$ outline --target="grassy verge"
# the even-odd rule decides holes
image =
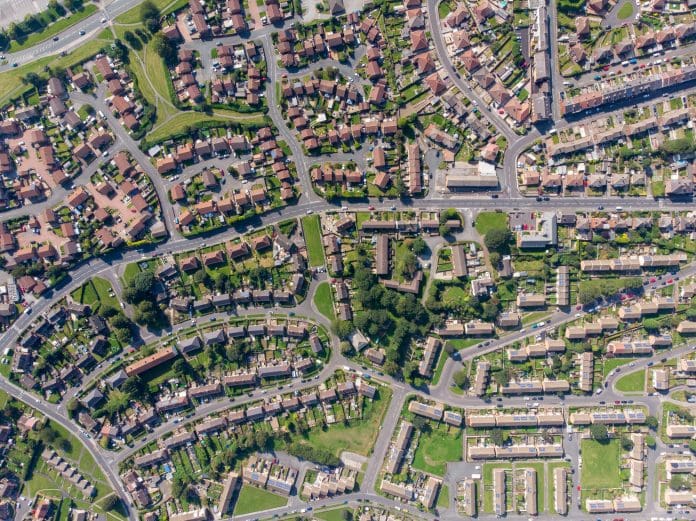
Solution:
[[[274,494],[265,490],[248,485],[243,485],[240,491],[234,510],[234,516],[239,516],[247,514],[285,506],[287,503],[287,498]]]
[[[619,379],[617,381],[615,386],[618,391],[625,392],[641,392],[645,390],[645,369],[641,369],[641,370],[626,374]]]
[[[66,17],[64,17],[49,25],[42,30],[29,35],[20,42],[13,40],[7,52],[17,52],[42,42],[65,30],[83,20],[97,11],[97,7],[93,4],[87,4],[80,10]]]
[[[475,228],[479,234],[484,235],[492,229],[501,228],[507,228],[507,214],[500,212],[482,212],[477,215],[475,222]]]
[[[333,305],[333,301],[331,288],[329,282],[322,282],[317,286],[314,297],[314,303],[320,313],[330,320],[333,320],[335,317]]]
[[[308,256],[309,263],[311,267],[316,267],[324,265],[325,260],[322,240],[320,220],[318,215],[313,215],[302,218],[302,224]]]

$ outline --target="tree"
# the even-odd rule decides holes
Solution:
[[[500,429],[494,429],[490,434],[490,440],[494,445],[498,446],[502,446],[509,439],[509,435],[505,433]]]
[[[692,453],[696,454],[696,440],[693,439],[689,441],[689,448]]]
[[[180,475],[175,474],[172,481],[171,491],[171,495],[176,498],[180,498],[185,491],[186,485]]]
[[[609,437],[607,429],[605,425],[597,424],[593,424],[590,428],[590,432],[593,439],[603,444],[609,442]]]
[[[412,422],[413,427],[417,430],[421,432],[428,432],[430,428],[430,427],[426,419],[421,416],[415,416]]]
[[[448,356],[453,357],[457,351],[455,347],[450,343],[452,342],[447,342],[444,347],[444,349]]]
[[[340,351],[342,355],[348,356],[354,354],[354,350],[352,345],[350,342],[346,341],[341,341],[340,344]]]
[[[465,369],[462,369],[454,373],[453,377],[453,381],[460,389],[464,390],[469,388],[470,384],[470,380]]]
[[[658,331],[660,327],[660,323],[657,319],[653,318],[648,318],[643,320],[642,324],[643,326],[646,330],[651,332]]]
[[[651,430],[655,431],[658,427],[658,421],[656,417],[651,415],[646,417],[646,424]]]
[[[673,474],[669,482],[670,489],[677,491],[682,489],[686,487],[686,482],[682,476],[678,474]]]
[[[188,368],[186,363],[184,359],[178,358],[172,365],[172,369],[176,375],[180,378],[184,379],[188,373]]]
[[[427,251],[428,247],[426,243],[422,237],[418,236],[413,241],[411,244],[411,250],[414,254],[419,255]]]
[[[39,439],[46,444],[50,444],[54,442],[57,438],[57,434],[47,422],[43,427],[39,433]]]
[[[135,322],[141,325],[154,326],[159,325],[164,317],[159,307],[153,302],[148,300],[144,300],[137,305],[134,314],[134,318]]]
[[[497,252],[501,254],[506,253],[508,250],[509,244],[512,238],[511,232],[506,228],[493,228],[486,233],[484,237],[484,243],[488,250],[492,252]]]
[[[160,33],[156,33],[152,41],[154,50],[165,62],[169,66],[173,65],[177,59],[177,52],[176,45],[165,37]]]
[[[143,24],[147,27],[149,31],[156,32],[159,28],[160,11],[152,1],[148,0],[141,4],[140,11],[140,19]],[[154,31],[150,28],[153,27]]]
[[[137,303],[143,300],[151,297],[155,282],[155,273],[151,270],[139,271],[131,280],[127,282],[123,292],[124,299],[130,303]]]
[[[335,335],[341,339],[346,339],[354,330],[353,322],[336,319],[332,321],[331,326],[332,331]]]
[[[68,413],[71,418],[74,418],[78,411],[80,406],[79,407],[79,402],[74,398],[73,398],[68,401],[66,405],[66,409]]]
[[[117,507],[120,501],[119,497],[113,493],[101,499],[101,505],[102,509],[106,511],[110,511]]]
[[[634,445],[633,441],[627,436],[625,436],[625,435],[621,437],[621,445],[623,450],[626,451],[630,451],[633,449]]]

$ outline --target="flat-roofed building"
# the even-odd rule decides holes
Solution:
[[[586,508],[587,512],[592,514],[599,513],[609,513],[614,512],[614,503],[610,500],[588,499],[586,501]]]
[[[545,295],[541,294],[518,294],[516,301],[518,307],[523,308],[531,308],[542,307],[546,305],[546,299]]]
[[[528,515],[538,515],[537,500],[537,474],[535,469],[527,468],[524,471],[524,492],[526,511]]]
[[[228,510],[230,505],[230,501],[236,489],[240,479],[240,475],[232,470],[225,481],[222,492],[219,499],[218,506],[218,511],[217,513],[218,517],[224,517]]]
[[[586,392],[591,392],[593,388],[593,372],[594,370],[593,355],[590,351],[579,354],[579,389]]]
[[[403,421],[396,439],[387,457],[386,470],[387,473],[394,474],[398,473],[402,460],[410,441],[413,430],[411,422]]]
[[[474,382],[472,388],[472,393],[477,396],[481,396],[485,394],[486,388],[488,384],[488,380],[490,369],[490,363],[487,361],[478,361],[476,368],[476,373],[474,378]]]
[[[476,489],[476,484],[474,480],[470,479],[466,479],[458,485],[459,490],[460,502],[463,512],[468,516],[472,517],[476,516],[477,512]]]
[[[537,380],[531,380],[527,381],[515,382],[517,381],[509,382],[507,386],[502,386],[501,390],[503,394],[530,394],[541,393],[543,390],[542,382]]]
[[[466,422],[469,427],[478,428],[484,428],[495,427],[497,423],[496,416],[492,414],[467,414],[466,418]]]
[[[442,481],[432,476],[429,476],[427,480],[424,488],[422,504],[429,510],[429,509],[433,508]]]
[[[419,373],[423,376],[428,377],[432,375],[432,368],[439,350],[441,342],[435,337],[429,336],[426,340],[423,358],[419,364]]]
[[[670,506],[680,505],[691,506],[691,507],[696,506],[696,494],[690,491],[674,491],[668,488],[665,492],[664,497],[665,503]]]
[[[684,438],[694,438],[696,435],[696,425],[685,425],[671,424],[666,426],[666,433],[668,437],[677,439]]]
[[[669,367],[663,367],[665,368],[653,369],[652,374],[652,380],[653,386],[656,390],[660,391],[664,391],[669,390],[670,371]]]
[[[493,469],[493,487],[494,511],[497,516],[502,516],[506,514],[506,501],[505,478],[505,469]]]
[[[620,513],[624,513],[639,512],[643,509],[639,499],[636,497],[631,497],[629,498],[626,497],[614,499],[613,503],[614,511]]]
[[[443,406],[439,404],[436,406],[430,405],[414,400],[409,403],[408,411],[412,413],[421,416],[437,421],[441,420],[443,416]]]
[[[375,260],[375,273],[379,276],[389,275],[389,237],[386,235],[378,235],[377,238]]]
[[[382,480],[380,487],[381,490],[387,494],[409,501],[413,499],[413,489],[412,485],[401,484],[397,484],[387,480]]]
[[[127,366],[125,370],[128,376],[133,376],[141,374],[152,368],[153,368],[173,358],[177,355],[176,349],[172,346],[162,349],[150,355]]]
[[[568,510],[567,503],[567,469],[562,467],[558,467],[554,469],[554,488],[555,486],[554,503],[556,513],[560,515],[566,515]]]
[[[208,511],[207,507],[202,507],[202,508],[184,512],[169,515],[170,521],[204,521],[207,519]]]

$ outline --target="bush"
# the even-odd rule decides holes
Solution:
[[[321,465],[325,465],[331,467],[337,467],[341,465],[340,459],[333,454],[323,449],[296,442],[291,444],[287,447],[288,453],[300,459],[303,459]]]
[[[595,424],[590,427],[590,431],[592,438],[600,443],[604,444],[608,442],[609,438],[608,431],[605,425]]]

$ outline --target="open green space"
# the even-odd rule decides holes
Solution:
[[[615,387],[618,391],[625,392],[640,392],[645,390],[645,369],[641,369],[641,370],[626,374],[616,381]]]
[[[502,212],[480,212],[477,216],[475,222],[475,228],[479,234],[484,235],[492,229],[503,228],[507,228],[507,214]]]
[[[95,277],[71,293],[72,299],[79,303],[89,305],[95,313],[101,306],[118,308],[119,304],[117,298],[109,295],[109,292],[113,290],[109,281],[99,277]]]
[[[326,521],[345,521],[344,512],[352,512],[352,508],[343,507],[314,513],[314,517]]]
[[[331,287],[328,282],[322,282],[317,286],[314,297],[314,303],[318,311],[328,319],[332,321],[335,317],[333,305],[333,300]]]
[[[165,139],[168,137],[183,133],[187,129],[200,123],[205,122],[210,124],[215,123],[221,124],[239,122],[262,125],[265,121],[263,116],[259,114],[243,114],[227,110],[215,110],[212,116],[201,112],[191,111],[178,113],[167,120],[160,123],[146,136],[149,143],[155,143]]]
[[[347,423],[336,423],[329,426],[325,429],[313,429],[304,437],[305,442],[314,447],[328,451],[337,456],[344,451],[354,452],[366,456],[370,454],[377,437],[382,420],[390,401],[391,391],[383,386],[379,388],[380,399],[364,403],[362,419],[351,420]]]
[[[320,220],[319,215],[310,215],[312,216],[307,216],[302,219],[302,225],[308,256],[310,267],[318,267],[323,265],[325,261],[322,239]]]
[[[634,6],[632,0],[625,0],[623,5],[619,9],[617,13],[617,18],[620,20],[625,20],[629,18],[633,15],[634,11]]]
[[[247,514],[285,506],[287,503],[287,498],[274,494],[265,490],[248,485],[243,485],[239,493],[234,510],[234,516],[239,516]]]
[[[621,487],[620,468],[620,458],[621,452],[620,441],[617,439],[612,439],[607,443],[603,444],[591,439],[586,439],[581,441],[582,460],[581,485],[584,490],[613,489]]]
[[[461,430],[457,429],[449,433],[446,425],[441,424],[427,432],[424,432],[420,435],[417,449],[414,455],[413,466],[423,471],[441,476],[444,476],[446,469],[446,463],[451,462],[462,461],[463,445]]]
[[[34,32],[28,35],[20,41],[13,40],[7,50],[9,52],[16,52],[35,45],[46,40],[63,31],[83,20],[97,11],[97,6],[93,4],[87,4],[80,10],[65,17],[59,19],[44,28],[43,30]]]
[[[609,359],[605,359],[603,363],[603,377],[606,378],[612,370],[616,368],[627,364],[636,359],[630,358],[611,358]]]
[[[150,0],[160,11],[161,15],[165,15],[174,12],[182,8],[188,4],[188,0]],[[137,6],[118,16],[115,20],[117,23],[124,24],[138,24],[141,20],[141,6],[137,4]]]

